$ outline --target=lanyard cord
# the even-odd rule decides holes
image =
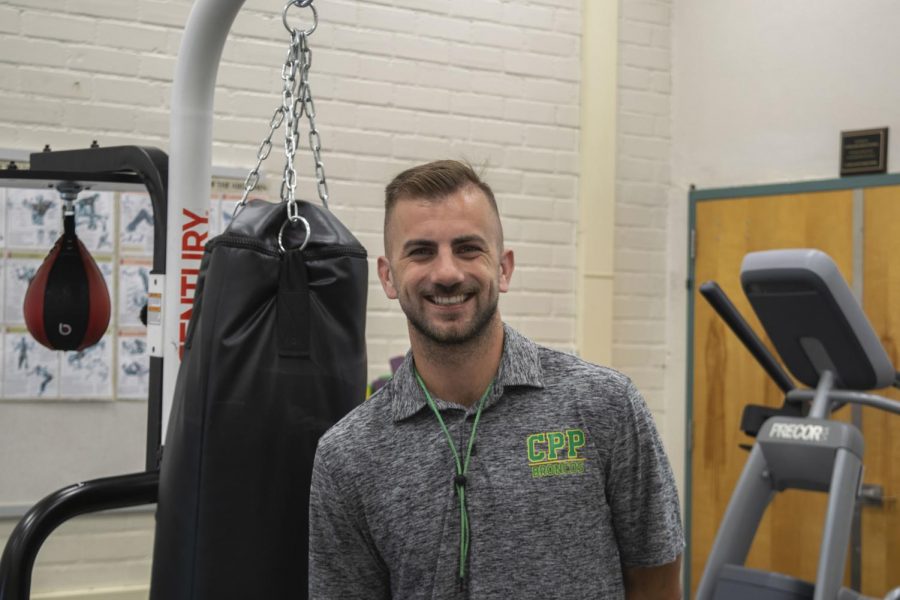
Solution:
[[[459,577],[462,582],[465,578],[465,573],[470,537],[467,509],[465,494],[466,476],[471,458],[471,454],[475,439],[477,428],[485,401],[492,389],[494,381],[492,380],[478,402],[478,406],[469,439],[465,460],[461,462],[459,453],[450,433],[420,375],[414,367],[414,373],[419,384],[425,395],[428,404],[435,415],[446,437],[455,461],[457,474],[454,479],[454,487],[459,498],[460,508],[460,540]]]

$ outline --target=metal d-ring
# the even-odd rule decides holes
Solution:
[[[306,237],[298,249],[302,251],[307,245],[311,236],[311,229],[308,221],[303,216],[296,216],[295,218],[287,219],[280,227],[277,238],[278,246],[282,253],[287,252],[283,244],[283,234],[286,227],[290,224],[292,224],[298,221],[302,222],[306,230]]]
[[[313,18],[313,24],[311,28],[301,32],[301,35],[306,36],[311,35],[316,29],[318,25],[318,18],[317,11],[311,0],[289,0],[285,6],[282,13],[282,18],[284,26],[292,36],[297,30],[290,26],[287,19],[287,14],[290,7],[295,5],[302,8],[304,7],[308,7],[312,10]]]

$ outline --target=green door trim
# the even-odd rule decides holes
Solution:
[[[860,176],[835,179],[794,182],[705,189],[701,190],[693,189],[689,192],[689,200],[693,201],[716,200],[738,198],[818,192],[859,189],[900,184],[900,173]]]

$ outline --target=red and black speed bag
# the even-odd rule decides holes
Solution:
[[[74,215],[65,215],[64,220],[64,232],[55,244],[30,283],[26,292],[23,309],[27,329],[39,343],[53,350],[81,350],[98,342],[108,327],[111,311],[109,294],[102,272],[75,233]]]

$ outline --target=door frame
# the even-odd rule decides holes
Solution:
[[[696,211],[697,203],[740,198],[761,197],[831,191],[862,190],[868,188],[900,185],[900,172],[891,174],[851,176],[845,178],[700,189],[692,184],[688,196],[688,250],[687,254],[688,274],[686,285],[687,302],[686,371],[685,433],[684,463],[685,482],[684,499],[685,541],[686,545],[682,560],[684,593],[690,595],[691,586],[691,522],[693,499],[693,394],[694,356],[695,270]]]

